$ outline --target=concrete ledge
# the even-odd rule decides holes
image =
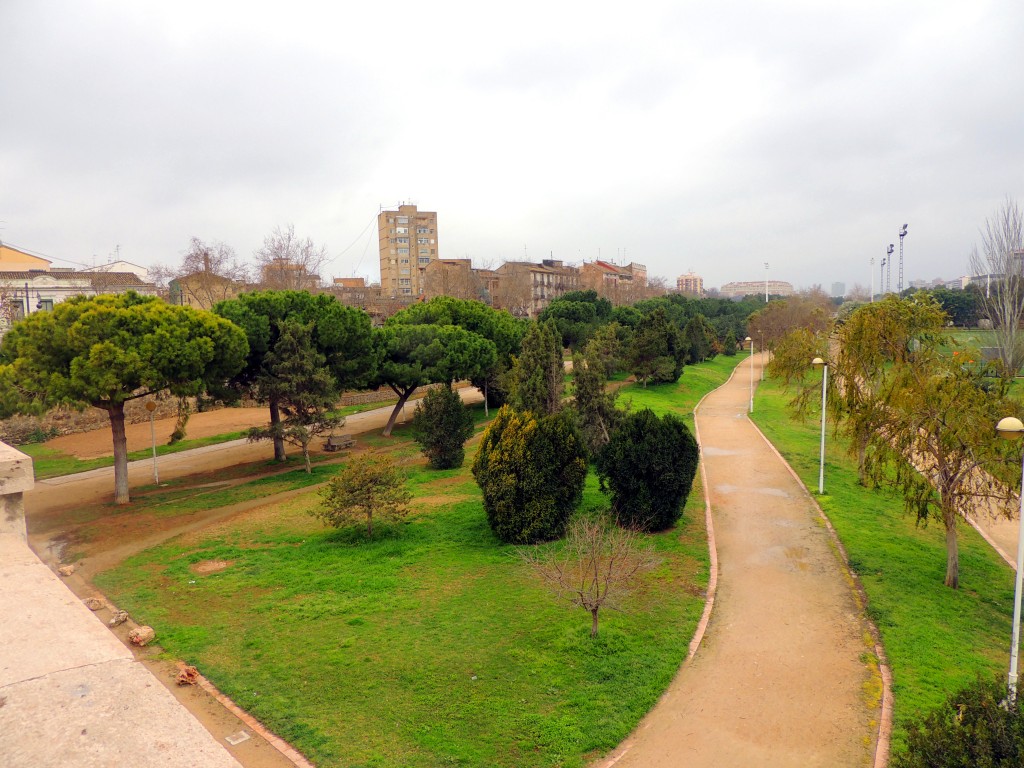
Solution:
[[[82,603],[47,566],[40,562],[16,534],[0,534],[0,608],[5,618],[0,624],[0,732],[3,736],[2,763],[5,768],[95,768],[119,765],[141,765],[168,768],[242,768],[228,752]]]

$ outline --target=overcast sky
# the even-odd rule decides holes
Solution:
[[[323,276],[378,275],[375,219],[379,210],[406,200],[438,213],[440,254],[496,265],[507,258],[636,261],[669,280],[693,268],[711,286],[769,276],[805,287],[837,281],[866,285],[905,221],[905,279],[962,276],[979,227],[1008,196],[1024,196],[1024,6],[1018,1],[724,0],[701,2],[288,2],[0,0],[4,46],[0,98],[0,239],[64,263],[105,262],[119,244],[121,258],[143,265],[178,263],[192,236],[227,242],[246,260],[275,226],[291,224],[334,256]]]

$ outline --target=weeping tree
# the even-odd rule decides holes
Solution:
[[[1022,407],[1006,398],[1006,381],[996,376],[998,365],[985,364],[977,351],[958,347],[944,331],[945,316],[931,297],[921,293],[905,299],[894,297],[858,308],[830,337],[803,330],[781,340],[775,350],[775,372],[798,383],[797,406],[808,409],[820,396],[820,380],[808,375],[812,355],[822,356],[830,363],[828,406],[841,434],[849,438],[864,483],[893,488],[904,500],[905,508],[923,525],[935,520],[944,527],[947,556],[944,584],[955,589],[959,584],[958,522],[987,500],[991,512],[1011,517],[1016,509],[1010,486],[999,478],[1010,476],[1004,466],[1009,460],[1007,446],[995,436],[994,425],[1005,415],[1019,415]]]

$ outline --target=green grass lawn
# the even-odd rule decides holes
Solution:
[[[943,525],[935,522],[923,529],[903,510],[902,499],[886,491],[866,489],[857,483],[856,466],[834,436],[826,445],[825,496],[818,498],[846,548],[852,569],[858,574],[868,597],[867,611],[878,627],[893,671],[896,724],[937,705],[948,695],[979,674],[987,676],[1005,672],[1008,665],[1013,603],[1013,572],[967,524],[960,525],[960,590],[943,587],[946,561]],[[755,397],[754,420],[787,459],[809,488],[818,490],[820,423],[816,414],[804,424],[794,421],[785,404],[789,397],[770,379],[760,386]],[[897,729],[895,748],[902,748],[903,730]]]
[[[659,415],[670,412],[684,417],[689,427],[693,427],[692,410],[702,397],[725,382],[739,364],[746,365],[746,357],[738,355],[732,357],[720,356],[699,365],[684,367],[683,374],[677,383],[650,384],[645,388],[641,384],[633,383],[621,388],[617,404],[622,407],[628,404],[633,410],[649,408]]]
[[[709,566],[699,477],[678,528],[651,538],[663,560],[624,613],[602,612],[599,638],[589,638],[590,615],[555,601],[515,556],[516,548],[496,541],[487,524],[478,490],[469,471],[473,448],[461,470],[427,471],[413,445],[399,443],[396,452],[407,460],[415,513],[401,524],[380,524],[372,541],[360,530],[326,530],[306,513],[318,500],[312,493],[143,553],[97,578],[100,588],[138,621],[153,625],[166,652],[196,665],[221,689],[321,766],[580,766],[618,745],[659,697],[681,664],[703,607]],[[679,384],[647,389],[655,408],[688,411],[704,393],[725,380],[736,357],[687,368]],[[608,506],[591,474],[582,504],[585,511]],[[194,565],[211,559],[230,563],[224,570],[203,575]]]

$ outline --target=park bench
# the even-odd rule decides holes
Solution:
[[[355,444],[354,438],[347,433],[342,435],[332,435],[328,436],[323,445],[323,449],[328,452],[332,452],[351,447]]]

